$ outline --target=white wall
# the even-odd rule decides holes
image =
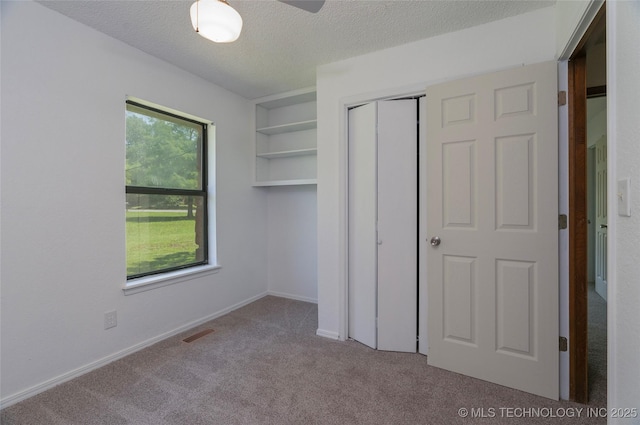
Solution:
[[[596,162],[595,147],[588,147],[587,152],[587,206],[588,228],[587,269],[587,278],[588,282],[595,282],[595,264],[596,258],[595,253],[596,231],[596,210],[595,206],[596,188]]]
[[[595,234],[596,230],[595,185],[595,145],[598,140],[606,136],[607,113],[606,108],[607,97],[599,97],[587,99],[587,188],[588,209],[587,215],[590,222],[588,225],[588,257],[587,278],[589,282],[595,282]],[[605,67],[605,57],[600,58],[603,62],[602,67]],[[587,66],[587,79],[591,69]],[[605,81],[597,85],[607,85]]]
[[[601,137],[606,136],[607,122],[606,97],[600,97],[596,98],[587,99],[587,147],[594,147],[596,143]]]
[[[268,264],[268,288],[270,294],[310,302],[317,302],[317,218],[316,185],[302,185],[300,186],[278,186],[261,190],[267,190]]]
[[[557,0],[555,5],[556,19],[556,56],[561,59],[568,59],[575,49],[581,38],[592,21],[598,10],[598,6],[602,4],[605,0]]]
[[[610,408],[640,407],[640,256],[638,248],[640,244],[640,140],[640,78],[640,50],[637,45],[640,38],[640,1],[607,1],[607,61],[608,125],[609,215],[608,320],[608,339],[609,343],[608,370],[609,381],[608,402]],[[616,180],[631,178],[631,217],[622,217],[617,214]],[[628,420],[618,420],[610,419],[610,423],[638,423],[638,418]]]
[[[251,187],[252,153],[250,127],[250,102],[56,13],[34,2],[2,2],[1,197],[2,210],[1,225],[1,400],[6,405],[126,352],[131,349],[266,293],[266,193]],[[222,269],[216,274],[124,297],[122,288],[125,282],[124,175],[124,101],[127,94],[214,121],[217,129],[217,200],[218,258]],[[103,331],[103,313],[110,310],[118,311],[118,327]]]
[[[346,265],[345,260],[345,211],[346,165],[345,104],[424,90],[426,86],[438,82],[525,64],[554,60],[556,51],[555,22],[554,7],[548,7],[531,13],[361,56],[319,67],[317,72],[318,108],[318,283],[319,325],[318,334],[335,338],[344,338],[346,333],[344,311]]]

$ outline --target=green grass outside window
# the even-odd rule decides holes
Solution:
[[[131,210],[126,212],[126,224],[127,274],[132,275],[161,270],[197,262],[196,255],[197,246],[195,242],[195,218],[187,216],[187,211],[143,211],[139,212]]]

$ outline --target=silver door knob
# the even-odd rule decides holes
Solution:
[[[441,239],[437,236],[434,237],[432,237],[430,241],[430,244],[435,247],[441,244]]]
[[[602,229],[607,228],[607,225],[605,224],[601,224],[599,227]]]

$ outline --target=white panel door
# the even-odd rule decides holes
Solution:
[[[378,350],[416,352],[417,348],[417,225],[417,102],[414,98],[405,100],[378,101],[378,282]]]
[[[595,144],[596,166],[596,193],[595,197],[596,217],[595,272],[595,286],[596,292],[606,300],[607,298],[607,198],[607,142],[604,136]]]
[[[428,361],[431,365],[554,399],[559,396],[558,335],[558,242],[557,69],[555,63],[549,62],[437,85],[427,89],[426,155],[421,157],[421,168],[426,171],[426,187],[421,186],[422,198],[426,200],[426,234],[421,243],[426,254],[428,305]],[[431,245],[430,239],[440,237],[440,245]]]
[[[379,350],[415,352],[417,331],[417,100],[397,100],[372,103],[349,110],[349,268],[348,280],[349,337]]]
[[[372,103],[349,110],[348,179],[348,294],[348,311],[349,337],[373,348],[377,347],[376,333],[377,301],[377,236],[376,232],[377,214],[377,184],[376,180],[377,152],[377,105]]]

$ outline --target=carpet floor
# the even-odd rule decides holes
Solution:
[[[586,410],[594,407],[563,401],[554,401],[429,366],[425,356],[372,350],[354,341],[339,342],[316,336],[317,306],[309,303],[268,296],[180,335],[175,336],[5,409],[0,414],[2,425],[79,424],[151,424],[158,425],[241,424],[341,424],[511,424],[605,424],[607,419]],[[189,343],[181,340],[206,329],[215,331]]]
[[[607,302],[595,292],[595,286],[593,282],[589,282],[588,291],[588,376],[589,404],[597,406],[606,406],[607,398]]]

